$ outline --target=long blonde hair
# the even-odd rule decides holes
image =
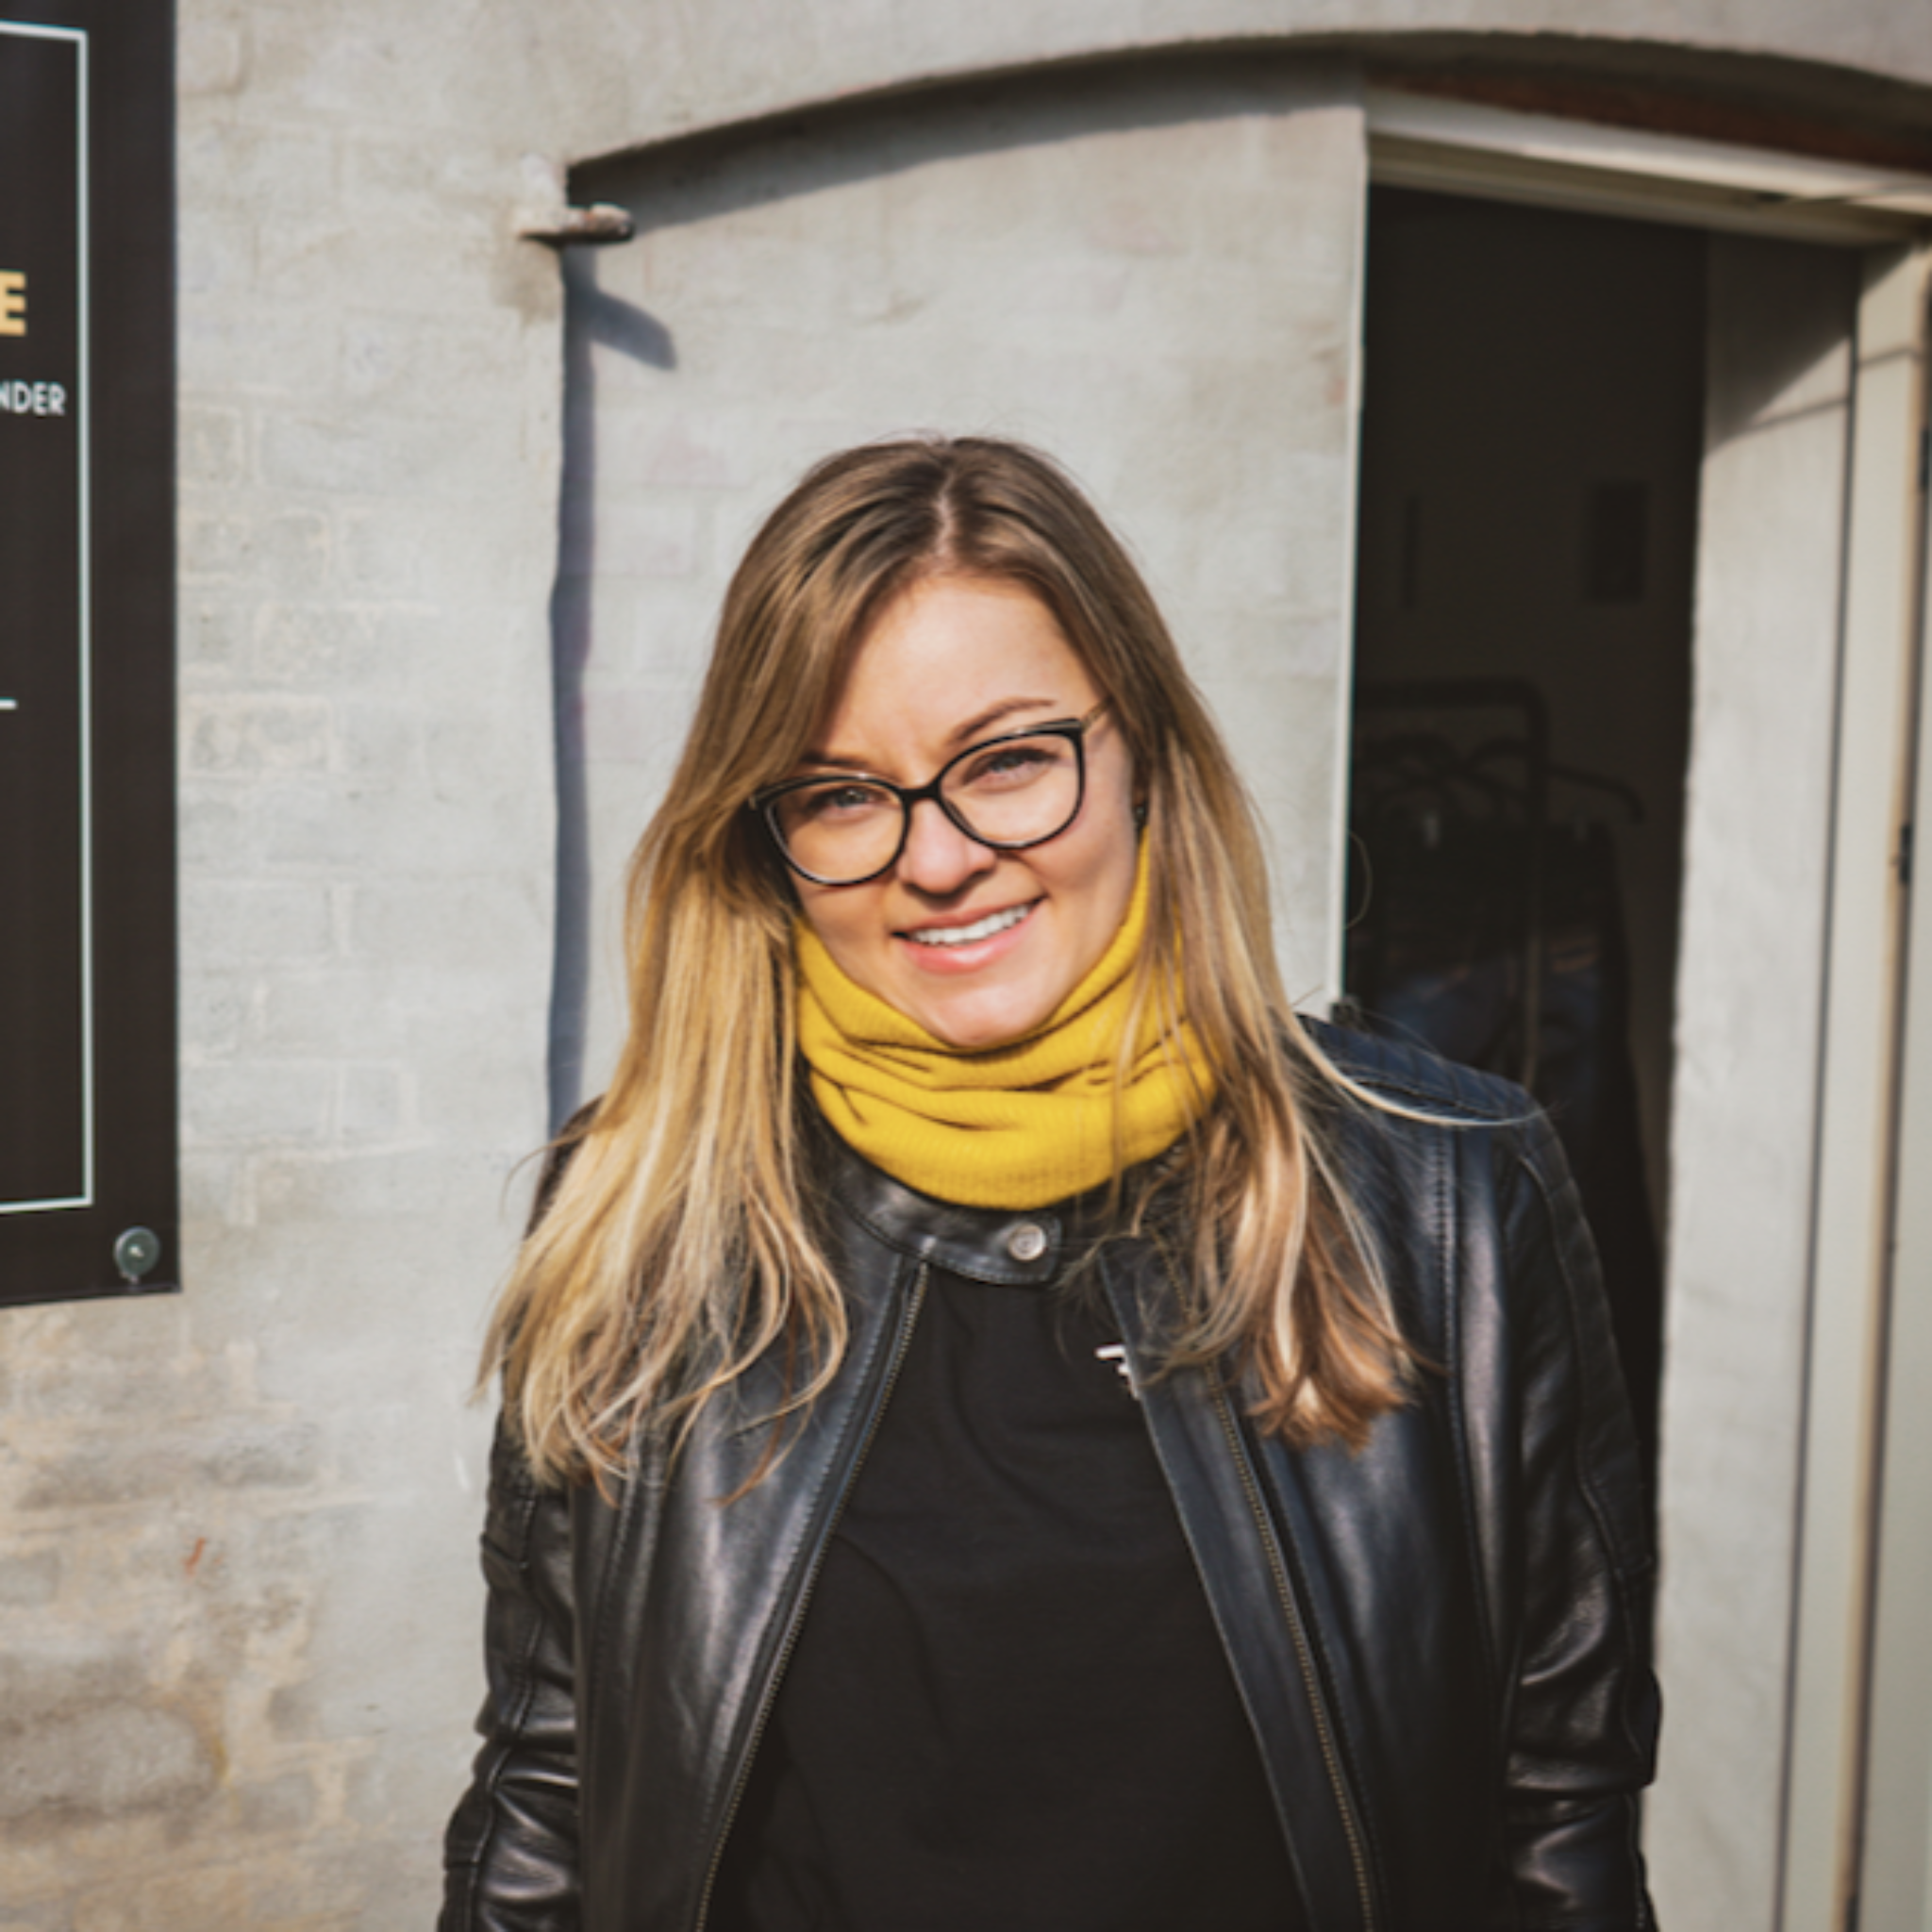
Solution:
[[[1311,1043],[1284,997],[1273,954],[1265,862],[1250,801],[1146,587],[1123,547],[1070,479],[1038,451],[993,440],[921,438],[863,446],[817,464],[767,519],[731,580],[693,723],[667,794],[632,857],[625,905],[629,1031],[608,1092],[581,1120],[491,1321],[483,1373],[502,1373],[506,1409],[539,1476],[558,1481],[615,1472],[645,1420],[676,1427],[770,1348],[784,1346],[799,1404],[824,1387],[847,1339],[842,1296],[815,1235],[804,1168],[791,948],[796,902],[748,799],[793,771],[835,701],[853,654],[890,600],[922,576],[952,573],[1023,586],[1049,609],[1124,729],[1148,815],[1149,931],[1132,996],[1191,1020],[1218,1093],[1186,1148],[1187,1230],[1170,1364],[1219,1362],[1251,1370],[1258,1424],[1298,1443],[1331,1436],[1358,1444],[1374,1417],[1403,1399],[1408,1360],[1376,1262],[1319,1122],[1349,1087]]]

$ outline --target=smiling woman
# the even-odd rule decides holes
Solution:
[[[811,472],[759,531],[732,583],[691,741],[631,872],[629,1039],[609,1091],[565,1133],[489,1344],[505,1400],[488,1533],[491,1683],[475,1779],[449,1829],[446,1929],[1125,1932],[1213,1923],[1218,1931],[1650,1923],[1631,1821],[1654,1740],[1634,1453],[1588,1241],[1549,1129],[1514,1089],[1300,1022],[1279,991],[1257,828],[1220,739],[1124,550],[1050,461],[1007,442],[920,440],[848,451]]]

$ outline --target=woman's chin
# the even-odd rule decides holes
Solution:
[[[930,994],[901,1008],[944,1045],[960,1052],[978,1052],[1012,1043],[1036,1028],[1046,1014],[1036,1010],[1040,1002],[1009,989],[961,989],[957,998],[934,998]]]

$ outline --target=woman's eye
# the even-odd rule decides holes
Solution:
[[[879,808],[887,796],[875,788],[856,784],[836,784],[804,791],[792,795],[793,807],[799,817],[820,822],[851,817]]]
[[[1058,741],[1030,741],[991,747],[967,764],[960,782],[974,788],[998,788],[1026,783],[1059,761]]]

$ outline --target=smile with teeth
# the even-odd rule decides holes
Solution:
[[[996,912],[968,925],[909,929],[904,936],[918,944],[944,947],[959,947],[990,938],[1017,924],[1030,913],[1032,906],[1028,904]]]

